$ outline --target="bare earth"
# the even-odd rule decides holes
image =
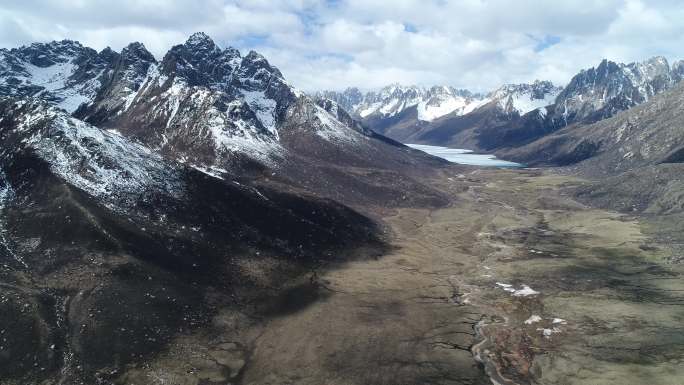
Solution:
[[[563,187],[583,183],[579,180],[533,170],[453,170],[430,182],[453,198],[450,207],[435,210],[407,209],[378,213],[387,226],[393,249],[384,256],[360,258],[340,265],[328,266],[297,281],[282,299],[285,310],[259,320],[231,309],[220,313],[213,321],[212,331],[180,338],[145,368],[132,368],[119,379],[124,384],[328,384],[333,385],[472,384],[626,384],[675,385],[684,383],[684,265],[671,262],[669,247],[654,237],[664,225],[581,205],[564,193]]]

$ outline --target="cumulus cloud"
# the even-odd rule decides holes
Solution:
[[[155,0],[143,2],[128,0],[116,2],[96,0],[24,0],[0,4],[0,46],[10,47],[37,41],[71,38],[98,49],[108,46],[119,49],[132,41],[141,41],[160,58],[171,45],[181,43],[190,33],[201,30],[210,34],[220,45],[260,51],[295,85],[305,90],[339,89],[351,86],[374,88],[395,82],[422,85],[445,84],[484,92],[505,83],[547,79],[562,84],[580,69],[596,65],[603,58],[626,62],[661,54],[671,60],[684,57],[684,5],[674,0],[557,0],[551,3],[528,0],[511,1],[505,0],[387,0]]]

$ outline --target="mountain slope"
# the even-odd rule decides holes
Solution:
[[[543,120],[547,112],[546,106],[554,100],[561,90],[548,81],[537,81],[531,84],[517,84],[505,85],[488,95],[487,102],[465,115],[449,114],[424,125],[412,135],[404,140],[418,143],[487,150],[501,143],[510,143],[521,138],[511,138],[506,136],[505,127],[518,125],[527,120]]]
[[[673,88],[653,97],[649,101],[620,113],[610,118],[588,125],[574,124],[522,147],[502,152],[502,156],[535,165],[566,166],[590,178],[598,180],[597,184],[581,193],[598,201],[603,205],[622,210],[645,210],[654,212],[681,211],[684,207],[680,175],[683,171],[684,149],[684,116],[682,107],[684,103],[684,84],[679,84]]]
[[[0,382],[4,384],[116,383],[135,366],[143,366],[171,346],[201,348],[209,354],[236,355],[230,363],[210,361],[224,383],[236,379],[250,354],[249,347],[208,341],[226,316],[249,326],[304,306],[322,294],[313,272],[329,262],[377,254],[386,249],[382,228],[373,220],[349,207],[367,207],[370,214],[397,207],[435,207],[448,203],[443,193],[423,184],[417,177],[446,165],[441,161],[365,129],[333,101],[308,97],[287,83],[278,69],[254,51],[243,57],[237,50],[220,48],[206,35],[198,32],[157,61],[140,43],[132,43],[119,53],[107,49],[98,53],[75,42],[56,42],[2,51],[0,79],[0,259],[0,329],[4,337],[0,351]]]
[[[264,178],[317,194],[347,201],[366,201],[374,196],[353,190],[341,195],[345,191],[334,187],[333,178],[342,174],[345,180],[351,178],[377,188],[386,183],[385,179],[376,181],[350,173],[348,167],[361,167],[385,170],[399,183],[400,188],[389,186],[385,194],[378,194],[378,202],[386,197],[386,202],[400,203],[404,194],[401,190],[409,186],[426,193],[424,201],[438,202],[438,194],[422,187],[410,176],[426,173],[443,162],[379,136],[361,126],[330,101],[312,99],[287,83],[281,72],[255,51],[244,56],[234,48],[220,48],[205,33],[195,33],[185,43],[172,47],[159,63],[140,43],[132,43],[119,53],[107,49],[97,53],[74,42],[56,42],[11,50],[14,56],[48,55],[42,51],[80,63],[81,51],[87,52],[90,61],[100,63],[103,69],[89,82],[100,85],[75,109],[67,109],[77,118],[140,142],[168,159],[183,162],[219,175],[224,174],[246,178]],[[44,92],[19,93],[9,86],[0,90],[0,94],[42,98],[63,107],[63,103]],[[58,72],[69,93],[79,88],[81,83],[71,81],[72,75],[57,71],[58,64],[50,62],[44,64],[51,72]],[[0,79],[9,85],[14,81],[16,71],[0,74]]]
[[[663,163],[678,163],[680,154],[680,149],[684,144],[681,112],[684,99],[684,84],[679,84],[674,88],[654,97],[648,102],[619,113],[613,117],[588,125],[577,124],[569,126],[519,149],[510,150],[507,154],[534,164],[565,165],[586,161],[597,174],[615,174],[639,167]],[[581,149],[592,149],[587,152]]]
[[[0,245],[0,283],[3,287],[0,322],[5,337],[0,363],[3,384],[105,382],[128,363],[139,363],[159,352],[175,337],[205,326],[219,306],[257,314],[270,311],[268,298],[279,293],[277,288],[320,263],[360,247],[383,248],[374,222],[335,202],[226,180],[166,159],[147,148],[121,136],[92,127],[43,102],[4,100],[0,101],[0,170]],[[257,308],[238,304],[236,294],[242,302],[258,296],[264,302]]]

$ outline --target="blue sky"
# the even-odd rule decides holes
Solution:
[[[256,49],[280,69],[291,83],[304,90],[339,89],[351,86],[374,88],[393,83],[429,85],[443,84],[480,91],[490,90],[504,83],[528,82],[541,78],[562,84],[581,69],[596,65],[603,58],[626,62],[662,55],[671,60],[684,58],[684,4],[674,0],[558,0],[551,2],[524,0],[402,0],[384,1],[362,0],[150,0],[146,1],[124,0],[116,2],[96,0],[24,0],[3,2],[0,6],[0,47],[12,47],[32,42],[68,38],[98,49],[108,46],[118,50],[132,41],[142,41],[159,59],[170,46],[183,42],[191,32],[205,31],[221,46],[232,45],[244,51]]]

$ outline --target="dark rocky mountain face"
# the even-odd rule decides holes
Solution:
[[[496,130],[503,139],[496,141],[491,140],[494,129],[487,127],[480,130],[482,147],[492,150],[499,149],[500,154],[509,154],[530,163],[571,164],[593,156],[602,147],[599,142],[612,136],[602,130],[596,132],[603,132],[597,136],[591,131],[603,125],[591,125],[625,111],[641,111],[636,106],[654,99],[660,94],[674,88],[678,88],[681,77],[681,62],[677,62],[670,68],[666,59],[659,56],[640,63],[618,64],[605,60],[597,67],[580,72],[558,96],[554,104],[546,107],[546,114],[542,117],[528,114],[518,121]],[[582,133],[584,140],[579,144],[575,141],[561,143],[561,137],[566,138],[565,132]],[[554,150],[545,150],[534,155],[529,152],[533,148],[539,149],[540,142],[548,146],[554,143],[559,147]],[[625,159],[616,163],[633,167],[631,160]],[[679,110],[674,104],[669,111]],[[604,133],[607,138],[601,139]],[[667,117],[667,111],[663,111]]]
[[[254,51],[243,58],[234,48],[220,49],[206,34],[198,33],[191,36],[185,44],[174,46],[159,64],[144,60],[133,61],[118,68],[120,74],[100,92],[92,105],[82,107],[75,115],[98,126],[114,128],[123,133],[176,158],[185,158],[192,162],[222,169],[236,154],[248,154],[254,158],[267,162],[278,155],[278,133],[276,127],[290,104],[296,99],[295,90],[284,81],[280,72]],[[130,78],[137,79],[135,83],[129,82]]]
[[[648,102],[619,113],[613,117],[588,125],[572,125],[544,137],[526,146],[509,150],[510,155],[536,164],[567,165],[583,162],[591,163],[590,169],[597,174],[615,174],[643,166],[664,163],[680,163],[680,148],[684,142],[681,113],[684,96],[684,83],[651,98]]]

